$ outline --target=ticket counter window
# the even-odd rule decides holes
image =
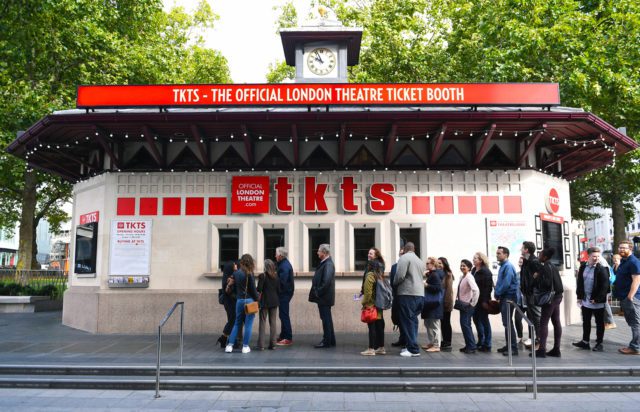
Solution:
[[[284,242],[285,240],[285,236],[284,229],[264,229],[263,233],[264,237],[264,259],[269,259],[275,261],[275,251],[277,247],[286,246]]]
[[[239,260],[239,229],[218,229],[219,237],[219,267],[221,271],[225,263],[231,260]]]
[[[551,247],[555,249],[554,255],[550,261],[553,264],[561,268],[564,263],[563,240],[562,225],[557,223],[542,221],[543,248],[549,248]]]
[[[76,274],[92,274],[96,273],[97,241],[98,222],[93,222],[77,226],[76,230],[75,249],[74,270]]]
[[[320,260],[317,255],[318,248],[322,244],[330,244],[330,229],[309,229],[309,270],[314,271],[319,266]]]
[[[412,242],[415,246],[415,254],[422,258],[424,257],[420,256],[421,252],[421,245],[420,241],[421,235],[421,228],[400,228],[400,246],[404,246],[408,242]]]
[[[368,253],[371,248],[375,246],[375,229],[371,228],[358,228],[354,230],[354,262],[355,270],[358,271],[365,270],[368,258]]]

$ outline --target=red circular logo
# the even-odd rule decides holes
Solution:
[[[560,199],[557,190],[553,187],[549,192],[549,193],[546,200],[546,207],[548,212],[554,214],[558,212],[559,210],[560,203]]]

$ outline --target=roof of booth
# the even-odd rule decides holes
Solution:
[[[610,164],[614,157],[637,148],[637,143],[597,116],[579,109],[559,107],[414,107],[310,106],[301,107],[183,108],[64,110],[43,117],[9,145],[7,152],[26,159],[30,166],[57,174],[70,181],[77,181],[105,171],[234,170],[380,170],[517,169],[532,168],[570,179]],[[303,150],[302,145],[313,145],[314,150]]]

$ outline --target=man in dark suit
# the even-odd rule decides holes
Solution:
[[[321,342],[314,347],[316,348],[327,348],[336,346],[335,334],[332,319],[331,308],[335,303],[335,267],[330,255],[330,244],[320,244],[317,254],[321,262],[315,271],[309,296],[309,301],[317,304],[323,328],[323,338]]]

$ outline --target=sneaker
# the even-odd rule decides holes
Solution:
[[[375,349],[375,354],[378,355],[386,355],[386,351],[384,347],[380,347],[380,348]]]
[[[374,349],[370,348],[369,348],[367,350],[360,352],[361,355],[366,356],[374,356],[376,355],[376,351]]]
[[[441,346],[440,349],[441,352],[451,352],[452,350],[452,349],[451,345],[447,345],[449,346]]]
[[[433,346],[431,347],[427,349],[426,348],[426,352],[432,353],[435,352],[440,352],[440,347]]]
[[[522,338],[520,342],[524,344],[526,346],[531,346],[531,339],[528,339],[524,340]]]
[[[243,345],[242,352],[244,354],[250,353],[251,351],[250,347],[247,345]]]
[[[400,356],[405,357],[419,357],[420,355],[420,353],[412,353],[405,349],[406,350],[404,350],[400,352]]]
[[[551,357],[561,357],[561,353],[559,349],[553,349],[546,353],[546,356]]]
[[[593,347],[592,351],[597,352],[603,352],[604,350],[602,343],[598,343]]]
[[[625,348],[620,348],[618,351],[623,354],[628,355],[640,355],[640,351],[634,349],[629,347],[623,347]]]
[[[590,348],[590,347],[589,343],[582,341],[578,341],[580,342],[573,342],[572,345],[579,348],[586,350],[589,350]]]
[[[281,346],[288,346],[293,344],[292,340],[286,339],[281,339],[283,340],[278,340],[276,343],[276,345]]]
[[[230,344],[225,347],[225,352],[228,353],[232,353],[233,351],[233,346],[234,345]]]
[[[618,326],[614,323],[605,323],[605,330],[612,329],[618,328],[616,327]]]
[[[471,349],[464,347],[466,348],[462,348],[461,351],[462,352],[466,354],[474,354],[476,353],[476,349]]]

